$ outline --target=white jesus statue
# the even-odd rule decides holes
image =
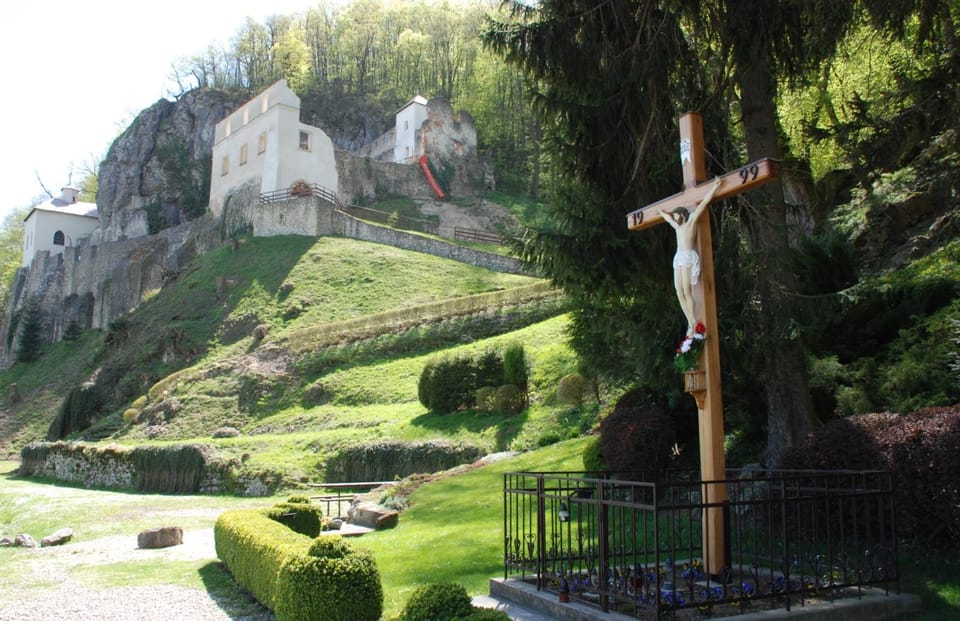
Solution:
[[[677,240],[677,250],[673,260],[674,282],[678,299],[688,324],[687,335],[692,337],[697,322],[696,315],[696,304],[692,288],[699,282],[700,268],[700,257],[696,248],[697,227],[696,222],[705,211],[722,181],[717,177],[713,185],[691,213],[684,207],[679,207],[668,213],[659,211],[665,222],[675,229]]]

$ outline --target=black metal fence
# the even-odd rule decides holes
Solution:
[[[656,483],[616,479],[592,473],[505,473],[504,478],[504,575],[534,582],[538,588],[638,618],[652,619],[684,609],[696,609],[704,616],[793,606],[816,600],[855,596],[866,588],[899,589],[892,480],[887,472],[821,472],[781,471],[762,473],[728,471],[726,481],[701,482],[695,474],[672,473]],[[702,502],[709,486],[725,486],[727,501],[713,505]],[[705,514],[722,510],[722,532],[712,532]],[[716,537],[722,542],[722,564],[709,556]]]

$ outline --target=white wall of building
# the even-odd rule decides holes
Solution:
[[[338,192],[338,178],[332,141],[321,129],[299,122],[300,99],[287,85],[285,80],[279,80],[216,125],[213,149],[210,196],[210,211],[216,215],[222,214],[224,199],[229,191],[253,179],[260,179],[260,193],[284,189],[299,181],[322,186],[334,192]]]
[[[92,203],[75,203],[67,207],[58,208],[45,203],[34,208],[27,217],[24,224],[24,248],[22,262],[23,267],[29,266],[37,252],[48,251],[52,256],[62,254],[64,246],[75,246],[80,240],[88,238],[100,223],[96,215],[96,205]],[[63,236],[63,244],[54,244],[54,238],[59,231]]]
[[[420,146],[417,139],[418,133],[424,121],[428,119],[427,110],[427,100],[418,94],[404,106],[396,115],[394,163],[409,163],[417,158],[421,153]]]

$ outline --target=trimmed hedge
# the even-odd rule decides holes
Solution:
[[[309,537],[317,537],[322,531],[322,512],[319,506],[310,504],[309,499],[305,502],[296,500],[300,497],[291,497],[286,502],[278,503],[271,508],[267,510],[267,516],[271,519],[281,523],[296,532]]]
[[[372,556],[364,551],[354,550],[343,556],[313,556],[296,554],[287,557],[280,570],[274,611],[278,621],[346,621],[379,620],[382,613],[383,592],[379,574]],[[339,539],[334,535],[326,535],[322,538]]]
[[[214,452],[210,446],[198,444],[179,444],[175,445],[149,446],[137,447],[131,452],[137,475],[137,491],[142,492],[177,493],[194,493],[198,491],[206,464]]]
[[[295,508],[302,512],[307,505],[297,498],[269,509],[227,511],[220,515],[215,526],[215,540],[217,555],[239,584],[264,605],[273,610],[278,621],[308,621],[312,620],[349,621],[377,621],[382,613],[383,595],[379,572],[373,558],[366,552],[356,550],[337,536],[324,535],[314,538],[298,533],[269,516],[279,507]]]

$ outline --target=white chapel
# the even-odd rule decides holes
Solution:
[[[63,253],[63,247],[76,246],[80,241],[88,238],[99,225],[98,213],[96,204],[78,201],[79,189],[68,186],[61,189],[61,197],[53,198],[33,207],[24,220],[24,240],[22,266],[29,267],[38,252],[47,251],[53,256]]]

